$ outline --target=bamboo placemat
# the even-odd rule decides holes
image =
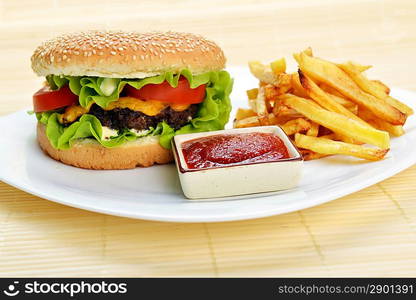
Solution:
[[[413,167],[385,181],[348,196],[314,208],[278,216],[239,222],[182,224],[142,221],[103,215],[68,207],[41,199],[0,182],[0,276],[416,276],[416,192],[414,182],[416,167]],[[57,33],[94,28],[147,30],[176,30],[197,32],[215,40],[225,49],[230,65],[244,64],[251,59],[270,60],[290,54],[311,45],[318,56],[342,60],[349,59],[376,66],[369,75],[382,79],[390,85],[415,90],[414,63],[416,12],[416,4],[412,1],[226,1],[180,1],[173,6],[167,1],[89,1],[26,1],[0,1],[0,64],[2,68],[0,79],[2,94],[0,98],[0,114],[6,114],[30,106],[32,93],[38,88],[41,80],[33,75],[29,65],[29,58],[34,48],[43,40]],[[414,155],[413,149],[409,149],[409,155]]]

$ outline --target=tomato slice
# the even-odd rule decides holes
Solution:
[[[56,109],[67,106],[72,105],[78,102],[78,96],[72,93],[68,85],[62,87],[58,90],[51,90],[49,86],[45,86],[38,91],[33,95],[33,103],[35,112],[42,112]]]
[[[143,100],[156,100],[168,103],[191,104],[201,103],[205,97],[205,90],[206,86],[205,84],[193,89],[191,88],[187,79],[183,77],[181,77],[178,82],[178,86],[175,88],[171,87],[167,80],[160,84],[149,84],[144,86],[140,89],[136,89],[128,84],[125,86],[123,91],[129,96]]]

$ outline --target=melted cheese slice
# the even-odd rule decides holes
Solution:
[[[66,108],[64,113],[58,116],[58,120],[61,124],[65,124],[74,122],[77,118],[88,112],[91,106],[90,104],[87,108],[85,108],[79,105],[72,105]]]
[[[158,114],[165,108],[169,105],[159,101],[144,101],[136,98],[130,97],[122,97],[115,101],[110,103],[104,110],[112,110],[116,108],[127,108],[135,111],[139,111],[149,116],[154,116]]]
[[[110,103],[104,110],[112,110],[116,108],[127,108],[134,111],[138,111],[143,113],[149,116],[155,116],[159,114],[162,110],[169,106],[176,111],[182,111],[187,109],[191,104],[184,104],[166,103],[154,100],[148,100],[144,101],[136,98],[130,97],[122,97],[115,101]],[[67,107],[65,111],[59,118],[60,123],[70,123],[74,122],[77,118],[86,113],[88,113],[92,105],[92,104],[85,108],[78,105],[74,105]]]

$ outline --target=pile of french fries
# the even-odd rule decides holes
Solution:
[[[363,72],[371,67],[350,62],[339,64],[333,63],[313,56],[312,49],[310,48],[293,55],[298,65],[298,71],[293,73],[286,73],[286,63],[285,59],[276,60],[268,66],[256,61],[249,62],[250,71],[259,81],[259,87],[247,91],[250,109],[239,108],[234,123],[235,128],[272,125],[279,125],[292,140],[299,149],[306,161],[336,154],[350,155],[368,160],[381,160],[389,150],[390,144],[390,136],[400,136],[404,134],[403,126],[408,116],[413,115],[413,110],[402,102],[390,96],[390,88],[380,81],[368,79]]]

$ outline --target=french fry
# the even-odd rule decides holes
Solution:
[[[345,73],[333,63],[305,55],[304,53],[300,53],[297,58],[301,70],[306,74],[319,82],[323,82],[335,88],[349,99],[355,102],[361,106],[364,106],[377,115],[382,119],[387,121],[392,124],[397,125],[401,125],[405,123],[406,119],[406,115],[394,107],[375,97],[362,91],[358,85]]]
[[[256,109],[256,99],[249,99],[248,103],[250,108],[255,112],[257,112]]]
[[[385,84],[379,80],[371,80],[374,84],[378,85],[380,89],[382,89],[388,96],[390,93],[390,88]]]
[[[304,98],[308,98],[308,94],[307,93],[304,89],[300,82],[299,78],[299,74],[297,72],[291,74],[291,85],[293,89],[293,91],[292,93],[297,96]]]
[[[366,71],[372,67],[371,65],[362,65],[357,63],[351,62],[350,62],[354,67],[356,69],[361,73]],[[339,66],[338,63],[337,65]]]
[[[335,141],[330,140],[317,137],[312,137],[305,135],[297,133],[295,136],[295,142],[296,146],[301,148],[308,149],[321,154],[328,154],[326,155],[337,154],[349,155],[369,160],[379,160],[383,158],[390,149],[377,149]]]
[[[252,88],[254,89],[247,90],[246,93],[248,97],[248,99],[256,99],[258,94],[258,88]]]
[[[367,122],[377,129],[382,130],[389,132],[392,136],[396,136],[397,137],[403,135],[405,132],[402,125],[392,125],[389,123],[385,121],[378,118],[370,112],[364,109],[360,109],[358,115]]]
[[[336,138],[334,139],[345,142],[346,143],[359,145],[363,145],[364,143],[357,140],[353,138],[347,136],[343,136],[342,134],[337,133],[335,134]]]
[[[351,144],[362,145],[365,143],[361,142],[360,142],[352,138],[345,136],[342,135],[338,133],[326,133],[328,134],[320,135],[318,133],[318,137],[323,138],[329,139],[331,140],[340,141]],[[326,130],[330,131],[329,129]]]
[[[384,149],[389,148],[389,136],[387,132],[382,131],[375,129],[370,126],[363,125],[363,124],[338,113],[333,112],[317,107],[317,105],[313,105],[310,100],[305,99],[289,94],[281,96],[282,103],[296,110],[309,119],[335,132],[358,141],[374,145]]]
[[[345,100],[345,96],[343,95],[334,88],[324,83],[319,82],[319,87],[326,92],[332,95],[339,96],[337,97],[344,98]]]
[[[258,116],[250,116],[239,120],[235,119],[233,126],[235,128],[243,128],[250,127],[261,126]],[[276,121],[276,117],[272,114],[270,114],[269,113],[268,118],[269,125],[278,125]]]
[[[288,136],[292,135],[296,133],[308,131],[311,127],[311,123],[306,120],[302,118],[296,118],[298,119],[291,120],[280,126],[283,130]]]
[[[238,108],[235,119],[237,120],[241,120],[250,117],[258,115],[254,112],[254,111],[250,109]]]
[[[342,134],[336,133],[330,133],[328,134],[327,134],[319,136],[319,134],[318,133],[318,137],[333,140],[340,141],[351,144],[362,145],[365,143],[361,142],[360,142],[350,137],[344,136]]]
[[[301,154],[304,160],[306,161],[318,159],[329,156],[329,155],[317,153],[311,150],[307,149],[299,149],[299,151]]]
[[[320,126],[319,124],[314,122],[310,122],[311,126],[309,130],[305,133],[307,134],[305,135],[317,137],[319,132],[319,126]]]
[[[301,58],[301,54],[304,55],[311,57],[313,57],[313,55],[311,47],[308,47],[308,48],[299,53],[293,53],[293,57],[298,63],[300,65]]]
[[[342,105],[355,114],[357,114],[358,110],[358,105],[354,102],[351,101],[347,99],[341,94],[336,90],[329,86],[324,84],[319,84],[318,86],[324,91],[335,101]]]
[[[372,125],[375,128],[389,132],[392,136],[394,136],[398,137],[404,135],[405,133],[403,126],[399,125],[392,125],[389,123],[385,121],[378,119],[373,119],[367,122]]]
[[[348,62],[343,64],[339,64],[338,66],[353,79],[356,84],[364,91],[378,98],[383,100],[390,105],[394,107],[403,113],[407,115],[413,115],[413,110],[405,104],[390,96],[385,92],[385,88],[382,87],[378,84],[370,80],[357,69],[351,62]]]
[[[282,94],[291,88],[291,78],[290,74],[283,73],[277,74],[274,73],[269,65],[265,65],[257,61],[250,61],[249,66],[250,70],[253,75],[260,80],[260,87],[269,84],[273,85],[278,88],[283,89]]]
[[[311,47],[309,47],[304,50],[303,51],[304,54],[311,57],[313,56],[313,52]]]
[[[255,99],[256,111],[260,124],[265,126],[270,124],[269,123],[268,113],[269,114],[267,107],[265,96],[264,87],[260,87],[259,90],[256,100]]]
[[[332,131],[327,128],[320,126],[320,131],[319,129],[318,137],[327,138],[332,140],[336,140],[345,142],[347,143],[361,145],[365,143],[359,141],[355,139],[350,137],[344,136],[341,134],[332,132]],[[327,131],[323,133],[322,132],[322,131]]]
[[[338,132],[336,135],[338,138],[338,139],[343,141],[344,142],[354,144],[359,144],[357,145],[365,144],[362,142],[357,140],[353,137],[347,135],[343,135],[343,134]],[[315,102],[311,101],[308,101],[308,104],[319,110],[322,110],[322,107]],[[366,126],[367,126],[372,129],[374,128],[368,124],[364,125]],[[335,116],[332,117],[335,118]],[[325,109],[324,111],[326,111]],[[327,112],[329,112],[328,110]],[[361,124],[363,125],[365,124]],[[336,124],[336,121],[335,122]]]
[[[280,94],[277,87],[274,86],[270,84],[268,84],[263,87],[264,91],[265,99],[267,101],[274,101]]]
[[[290,90],[292,89],[292,78],[291,74],[282,73],[278,75],[278,85],[276,86],[278,95],[280,95],[286,93]]]
[[[260,126],[260,124],[259,120],[257,116],[251,116],[253,117],[248,117],[243,119],[237,120],[234,123],[234,128],[242,128],[251,127]]]
[[[275,85],[278,85],[278,75],[273,72],[269,65],[265,65],[257,61],[253,61],[249,62],[249,67],[252,74],[262,82]]]
[[[300,54],[303,53],[305,55],[306,55],[310,57],[313,57],[313,52],[311,47],[309,47],[307,48],[301,52],[299,53],[293,53],[293,56],[297,62],[300,58]]]
[[[270,63],[270,66],[272,70],[275,74],[280,74],[285,72],[286,70],[286,62],[284,58],[280,58],[282,59],[279,59]]]
[[[335,95],[333,95],[327,92],[327,95],[331,97],[333,101],[334,101],[340,104],[349,110],[356,115],[358,112],[358,106],[357,104],[342,97],[339,97]]]
[[[276,124],[282,124],[287,122],[288,121],[298,118],[302,118],[303,116],[295,110],[285,105],[283,105],[278,101],[276,101],[272,111],[276,118],[277,122]]]
[[[371,126],[356,115],[342,105],[335,101],[327,93],[320,89],[318,85],[314,83],[311,79],[300,70],[298,72],[301,83],[303,87],[308,94],[311,99],[312,99],[324,108],[328,109],[330,111],[335,112],[341,114],[358,122],[363,124],[365,126]]]

